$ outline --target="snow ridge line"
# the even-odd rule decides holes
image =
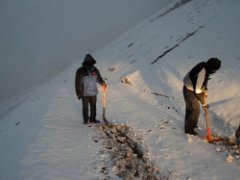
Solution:
[[[153,61],[150,63],[151,65],[156,63],[156,62],[162,58],[170,52],[179,46],[180,46],[181,42],[182,43],[195,34],[202,28],[205,26],[202,26],[204,25],[200,26],[194,31],[190,33],[187,33],[187,34],[184,38],[179,41],[179,43],[178,43],[169,49],[164,52]]]
[[[176,2],[173,6],[174,7],[170,7],[168,10],[154,18],[150,20],[152,22],[162,17],[163,16],[164,16],[170,12],[186,4],[187,3],[193,1],[191,0],[181,0],[180,2]]]

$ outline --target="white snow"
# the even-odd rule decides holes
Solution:
[[[230,154],[220,152],[220,149],[196,137],[186,135],[183,130],[184,124],[185,106],[182,94],[182,79],[189,70],[200,61],[205,61],[212,57],[216,57],[222,60],[222,67],[209,82],[209,97],[211,128],[213,134],[221,134],[232,138],[239,124],[240,85],[239,80],[240,56],[239,52],[240,42],[239,36],[240,28],[240,2],[236,0],[194,0],[184,5],[174,9],[175,2],[167,6],[101,49],[93,53],[97,61],[96,65],[107,82],[107,101],[106,116],[109,121],[115,124],[126,124],[132,128],[136,134],[142,134],[145,152],[149,154],[152,163],[161,169],[163,173],[171,172],[174,179],[240,179],[240,167],[239,158],[235,158]],[[78,59],[58,76],[28,93],[6,105],[13,108],[2,114],[0,124],[0,179],[6,180],[19,179],[71,179],[81,179],[85,180],[102,179],[106,178],[104,173],[100,172],[106,165],[111,179],[122,179],[113,174],[117,170],[112,166],[109,154],[105,153],[104,135],[98,127],[92,124],[92,128],[82,124],[81,102],[77,100],[74,87],[75,70],[81,65],[82,59]],[[206,134],[204,116],[202,111],[199,122],[201,136]],[[101,92],[97,101],[98,113],[97,118],[102,121]],[[172,8],[173,10],[160,17],[160,15]],[[173,47],[173,49],[160,58],[162,54]]]
[[[132,1],[126,0],[119,1],[105,0],[67,0],[43,0],[39,1],[33,0],[0,0],[0,37],[1,41],[0,46],[0,56],[1,60],[0,73],[0,84],[6,88],[0,88],[0,102],[5,101],[23,91],[30,91],[33,86],[39,85],[51,79],[73,62],[87,52],[92,52],[97,50],[128,30],[129,28],[133,27],[144,19],[150,16],[160,8],[175,0],[136,0]]]

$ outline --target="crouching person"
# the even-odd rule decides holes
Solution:
[[[221,62],[219,59],[215,58],[211,58],[206,62],[201,62],[194,67],[188,72],[184,78],[183,94],[186,106],[185,119],[185,133],[193,135],[197,135],[197,134],[194,129],[196,128],[200,114],[200,105],[201,103],[203,109],[207,109],[208,107],[207,98],[208,92],[207,94],[208,89],[207,88],[208,80],[210,79],[210,75],[216,72],[221,66]]]

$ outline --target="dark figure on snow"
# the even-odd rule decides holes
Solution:
[[[193,135],[197,135],[197,134],[194,129],[196,128],[200,114],[200,103],[205,111],[208,107],[207,98],[208,92],[207,94],[208,89],[207,88],[208,80],[210,79],[210,75],[216,72],[221,66],[221,62],[219,59],[215,58],[211,58],[206,62],[201,62],[194,67],[188,72],[184,78],[183,94],[186,105],[185,124],[185,133]]]
[[[239,143],[240,143],[240,124],[238,128],[236,131],[235,136]]]
[[[86,124],[89,122],[97,123],[99,122],[96,118],[96,106],[98,90],[97,87],[97,83],[98,83],[103,86],[107,86],[105,82],[101,76],[99,71],[94,65],[97,61],[89,54],[88,53],[85,57],[81,67],[77,70],[76,74],[75,83],[76,93],[78,100],[82,99],[82,107],[83,119],[83,123]],[[89,115],[89,106],[90,108],[90,118]]]

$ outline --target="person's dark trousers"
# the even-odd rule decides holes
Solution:
[[[198,101],[197,97],[193,91],[189,90],[184,86],[183,89],[183,94],[186,105],[185,124],[185,133],[192,134],[196,135],[195,134],[197,133],[193,130],[196,128],[200,114],[200,108],[199,99]]]
[[[82,99],[82,111],[83,115],[84,123],[87,123],[89,119],[89,106],[90,108],[90,122],[94,122],[96,119],[96,108],[97,96],[83,96]]]

